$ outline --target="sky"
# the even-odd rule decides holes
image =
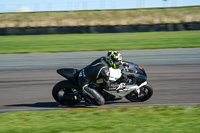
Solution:
[[[7,12],[25,12],[46,11],[60,11],[81,10],[92,10],[113,9],[121,9],[140,8],[145,8],[164,7],[168,7],[189,6],[195,6],[200,5],[200,0],[0,0],[0,13]]]

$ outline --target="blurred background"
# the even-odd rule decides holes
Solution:
[[[115,9],[126,9],[141,8],[145,8],[166,7],[171,7],[190,6],[195,6],[200,5],[200,0],[122,0],[72,0],[56,0],[58,1],[52,0],[36,0],[32,1],[16,0],[15,1],[11,0],[1,0],[0,7],[0,11],[1,13],[6,12],[28,12],[49,11],[61,11],[82,10],[94,10]]]
[[[191,22],[195,22],[200,21],[200,0],[122,0],[124,1],[118,0],[56,0],[58,1],[50,0],[36,0],[32,1],[16,0],[1,0],[0,5],[0,27],[27,27],[50,26],[64,26],[97,25],[121,25],[144,24],[172,23]]]
[[[62,122],[69,123],[70,119],[64,119],[69,121],[63,121],[63,117],[69,118],[61,113],[55,113],[56,121],[48,122],[50,117],[49,113],[43,113],[48,117],[33,116],[25,114],[7,117],[0,117],[5,119],[0,119],[0,132],[64,132],[70,128],[72,132],[92,132],[91,127],[98,132],[124,132],[128,131],[149,132],[166,132],[196,132],[200,131],[199,127],[200,121],[199,117],[200,113],[200,88],[200,36],[200,0],[0,0],[0,112],[19,110],[52,109],[67,108],[67,106],[61,106],[55,101],[51,95],[52,87],[58,82],[65,79],[56,73],[56,69],[64,67],[72,67],[81,69],[96,59],[106,54],[108,50],[119,50],[122,54],[124,60],[130,61],[143,66],[147,72],[148,80],[155,89],[153,97],[149,101],[142,103],[133,103],[129,102],[125,99],[121,101],[110,103],[104,106],[110,107],[135,106],[176,105],[197,105],[193,109],[184,107],[174,108],[156,108],[151,111],[142,108],[143,112],[139,111],[137,106],[137,113],[124,113],[129,120],[115,113],[109,120],[99,119],[96,115],[101,114],[97,111],[92,118],[85,114],[77,115],[71,112],[72,121],[76,127],[67,126]],[[95,121],[103,120],[100,124],[92,121],[93,126],[82,123],[93,120],[93,117]],[[83,119],[77,127],[78,119],[83,116],[87,116],[89,120]],[[99,33],[97,34],[68,34],[70,33]],[[57,119],[59,114],[61,114],[61,120]],[[111,126],[103,124],[107,121]],[[107,115],[112,116],[112,110]],[[43,123],[50,124],[45,127]],[[121,130],[123,126],[127,130]],[[119,114],[126,110],[122,109]],[[152,32],[154,31],[164,31],[162,32]],[[98,34],[100,33],[110,33],[108,34]],[[37,120],[31,118],[41,118]],[[13,123],[13,119],[18,120]],[[114,123],[109,121],[114,119]],[[34,125],[36,120],[38,125]],[[56,124],[56,128],[51,126]],[[176,118],[173,114],[177,114]],[[21,120],[25,122],[17,122]],[[152,124],[152,117],[154,120]]]

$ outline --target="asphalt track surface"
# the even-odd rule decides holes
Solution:
[[[52,87],[60,81],[65,79],[56,73],[56,69],[66,67],[71,67],[82,68],[97,58],[106,54],[106,51],[100,51],[98,52],[72,52],[68,53],[24,54],[14,54],[0,55],[0,112],[23,110],[38,110],[72,108],[90,108],[96,106],[86,106],[84,101],[77,105],[69,107],[60,105],[52,98],[51,93]],[[191,48],[189,49],[172,49],[150,50],[140,50],[120,51],[122,54],[125,60],[132,61],[144,67],[148,76],[148,82],[154,87],[154,94],[149,100],[141,103],[136,103],[130,102],[124,98],[124,99],[112,102],[107,102],[103,107],[133,106],[141,106],[164,105],[200,105],[200,48]]]

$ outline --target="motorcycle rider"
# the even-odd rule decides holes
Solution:
[[[119,69],[119,67],[122,63],[122,57],[120,53],[116,51],[108,51],[106,57],[101,57],[97,59],[89,65],[82,69],[79,74],[78,83],[81,88],[82,88],[85,101],[90,104],[92,104],[100,106],[104,104],[105,102],[105,100],[103,96],[96,90],[90,87],[90,83],[94,82],[100,79],[103,79],[103,88],[109,90],[117,90],[125,88],[125,84],[123,83],[117,84],[116,82],[114,83],[109,80],[110,74],[109,68]]]

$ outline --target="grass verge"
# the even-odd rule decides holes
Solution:
[[[193,48],[200,47],[200,41],[199,34],[200,36],[200,31],[179,31],[175,32],[154,32],[132,33],[120,33],[98,34],[79,34],[45,35],[37,35],[15,36],[0,36],[0,54],[23,53],[34,53],[55,52],[60,52],[83,51],[97,51],[113,49],[116,50],[142,49],[154,49],[177,48]]]
[[[78,109],[57,110],[47,111],[30,111],[14,112],[0,113],[0,133],[11,133],[9,132],[17,133],[27,133],[31,132],[38,133],[67,133],[65,132],[82,133],[123,133],[127,132],[142,133],[146,132],[151,133],[167,133],[171,132],[176,133],[198,133],[200,130],[200,118],[199,120],[200,112],[200,106],[148,106],[144,107],[131,107],[109,108],[100,108]]]
[[[0,13],[0,27],[23,27],[58,26],[69,26],[92,25],[122,25],[143,24],[147,24],[170,23],[174,23],[191,22],[200,21],[200,6],[195,6],[193,7],[184,7],[162,8],[150,8],[144,9],[114,10],[106,10],[74,11],[51,12],[41,12],[19,13]]]

